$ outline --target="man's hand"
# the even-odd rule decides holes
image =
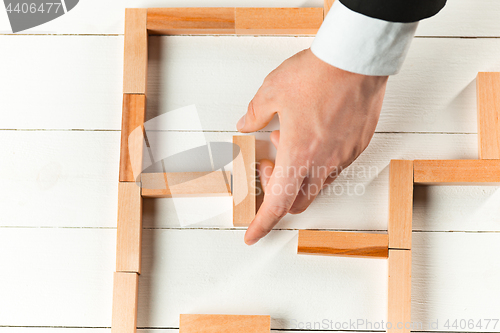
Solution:
[[[288,213],[297,214],[303,212],[312,202],[324,186],[329,184],[364,151],[372,137],[378,121],[388,76],[367,76],[344,71],[328,64],[317,58],[308,48],[285,61],[279,67],[269,74],[249,105],[247,113],[237,124],[238,131],[245,133],[257,131],[265,127],[277,112],[279,116],[280,131],[274,131],[271,135],[271,140],[277,149],[276,164],[270,178],[265,180],[266,186],[264,201],[245,234],[245,242],[250,246],[263,237]]]

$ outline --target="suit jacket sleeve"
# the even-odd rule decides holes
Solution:
[[[418,25],[419,20],[433,16],[441,10],[445,4],[445,0],[335,0],[330,10],[316,36],[311,47],[312,52],[320,59],[336,67],[352,72],[367,75],[392,75],[398,73],[402,66]]]

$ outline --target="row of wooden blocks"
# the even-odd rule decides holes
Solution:
[[[324,8],[240,8],[236,7],[220,8],[134,8],[125,9],[124,73],[124,93],[133,94],[146,94],[147,82],[148,35],[287,35],[314,35],[321,25],[325,16],[334,0],[324,0]]]

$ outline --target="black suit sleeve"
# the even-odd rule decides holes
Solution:
[[[402,22],[406,23],[411,22],[415,22],[432,16],[438,13],[443,8],[446,3],[446,0],[335,0],[340,2],[345,6],[354,11],[370,17],[392,22]]]

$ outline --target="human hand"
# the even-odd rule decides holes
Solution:
[[[288,59],[266,77],[262,85],[249,105],[247,113],[240,119],[237,125],[238,130],[243,133],[253,132],[264,128],[277,112],[280,123],[280,130],[271,133],[271,140],[277,149],[276,164],[270,177],[262,176],[265,187],[264,201],[245,234],[245,242],[250,246],[263,237],[288,213],[297,214],[303,212],[316,197],[321,189],[335,180],[341,171],[352,163],[365,149],[373,136],[379,117],[388,76],[367,76],[344,71],[328,64],[316,57],[308,48]]]

